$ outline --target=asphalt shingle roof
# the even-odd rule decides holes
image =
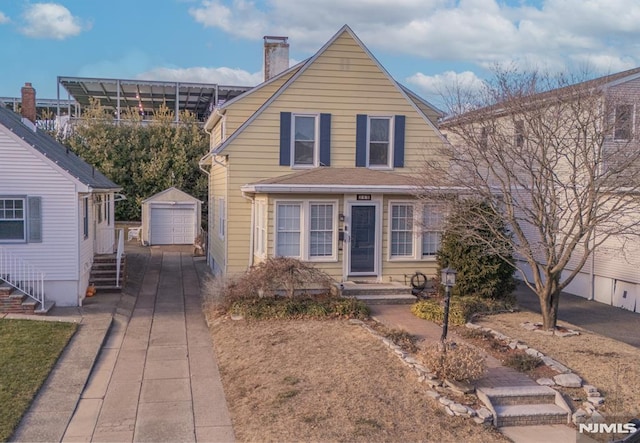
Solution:
[[[113,182],[92,166],[87,163],[66,147],[57,141],[47,133],[39,129],[34,131],[23,123],[21,116],[10,110],[0,105],[0,124],[22,139],[36,150],[40,152],[72,176],[84,184],[95,189],[121,189],[121,187]]]
[[[368,169],[363,167],[353,168],[343,168],[321,167],[302,171],[282,176],[267,179],[252,183],[252,185],[263,185],[267,184],[282,185],[333,185],[356,186],[416,186],[416,179],[410,176],[387,172]]]

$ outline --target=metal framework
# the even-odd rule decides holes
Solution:
[[[92,99],[97,101],[104,107],[112,111],[115,119],[119,121],[125,109],[136,109],[143,119],[152,117],[159,108],[163,105],[174,111],[176,122],[179,121],[180,111],[187,110],[195,114],[199,121],[204,121],[215,107],[239,95],[252,88],[248,86],[225,86],[216,84],[120,79],[73,77],[57,77],[58,116],[65,103],[69,106],[69,102],[77,103],[79,109],[89,106]],[[61,85],[67,92],[68,100],[61,99]],[[69,107],[66,114],[78,117],[78,108],[74,115]]]

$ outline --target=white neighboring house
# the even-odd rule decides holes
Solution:
[[[0,105],[0,284],[28,279],[30,283],[23,284],[38,293],[37,282],[41,281],[46,303],[53,302],[59,306],[80,306],[86,293],[95,254],[115,253],[114,202],[116,194],[121,188],[46,133],[35,128],[35,105],[30,115],[25,109],[29,107],[29,101],[23,100],[23,114],[34,118],[25,118]],[[20,272],[29,276],[17,277]],[[36,293],[32,298],[40,299]]]

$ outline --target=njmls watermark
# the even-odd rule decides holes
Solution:
[[[633,423],[590,423],[586,424],[582,423],[578,425],[578,433],[592,433],[615,434],[632,434],[636,432],[639,428]]]

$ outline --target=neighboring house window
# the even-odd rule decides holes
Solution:
[[[98,223],[102,223],[103,219],[103,210],[102,206],[103,202],[102,196],[98,195],[100,196],[97,196],[97,202],[96,206]]]
[[[412,204],[391,204],[391,257],[410,257],[414,256],[413,245],[414,238],[413,229],[414,208]]]
[[[310,206],[310,222],[309,257],[329,257],[333,255],[333,204],[312,204]]]
[[[0,198],[0,241],[26,241],[26,221],[25,198]]]
[[[362,167],[381,168],[404,167],[405,116],[401,115],[389,116],[372,116],[360,114],[356,116],[356,167]]]
[[[306,260],[322,260],[335,259],[335,226],[336,202],[277,202],[276,207],[276,256],[294,257]]]
[[[218,200],[218,234],[220,238],[225,238],[225,227],[226,222],[225,211],[225,200],[222,196]]]
[[[86,240],[89,236],[89,201],[88,197],[84,197],[82,201],[83,207],[83,236]]]
[[[435,256],[440,247],[442,238],[442,233],[444,226],[444,209],[441,205],[435,204],[426,204],[423,209],[422,232],[422,253],[423,257],[428,256]]]
[[[0,242],[42,242],[42,221],[41,198],[30,196],[28,197],[0,197]]]
[[[276,255],[287,257],[301,257],[300,229],[301,223],[300,224],[301,207],[301,203],[278,203],[276,211]]]
[[[524,145],[524,122],[521,120],[517,120],[519,121],[515,121],[514,125],[515,127],[514,142],[517,147],[523,147]]]
[[[254,227],[255,225],[254,242],[254,251],[256,255],[261,256],[265,256],[266,252],[266,201],[257,200],[255,203],[255,220]]]
[[[293,114],[289,112],[280,112],[280,148],[279,163],[282,166],[305,167],[330,166],[331,114]]]
[[[614,136],[614,140],[631,140],[633,135],[633,115],[634,107],[630,104],[624,104],[620,105],[617,105],[615,109]]]
[[[105,218],[106,216],[107,225],[110,225],[111,219],[111,195],[107,194],[105,200]]]
[[[479,143],[480,148],[484,150],[487,149],[488,145],[489,128],[485,126],[481,128]]]

